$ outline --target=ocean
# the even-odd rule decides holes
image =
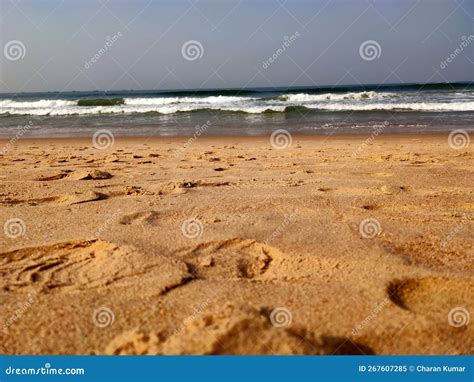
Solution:
[[[277,129],[283,128],[295,134],[367,134],[374,130],[383,128],[386,133],[414,133],[448,131],[459,128],[470,130],[474,129],[474,84],[457,84],[354,86],[279,89],[211,90],[181,91],[121,91],[99,92],[64,92],[0,94],[0,137],[13,137],[21,130],[24,137],[54,137],[89,136],[99,129],[108,128],[116,135],[188,136],[204,130],[207,135],[266,135]]]

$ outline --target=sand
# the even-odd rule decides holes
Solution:
[[[473,273],[474,159],[472,146],[457,151],[448,146],[447,134],[437,135],[384,135],[368,141],[363,136],[293,137],[292,145],[284,150],[271,147],[268,137],[203,137],[190,141],[185,138],[116,138],[113,146],[103,150],[94,148],[90,139],[20,139],[0,155],[0,239],[0,354],[473,354],[474,342],[474,278]]]

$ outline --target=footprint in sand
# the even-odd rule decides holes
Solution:
[[[139,254],[130,252],[112,243],[99,240],[73,241],[53,245],[19,249],[14,251],[0,254],[0,288],[7,291],[15,291],[37,286],[44,292],[53,290],[57,291],[70,292],[102,287],[121,281],[125,278],[144,273],[148,268],[144,266]]]
[[[75,180],[104,180],[112,178],[112,175],[108,172],[95,169],[96,170],[82,170],[76,171],[69,176],[70,179]]]
[[[405,309],[437,319],[446,320],[450,311],[455,308],[462,307],[470,311],[474,302],[474,281],[466,279],[459,279],[440,277],[426,277],[422,278],[412,278],[400,280],[396,280],[390,283],[387,289],[390,299],[399,306]]]
[[[244,278],[251,279],[260,276],[266,272],[274,258],[283,254],[277,249],[256,241],[237,238],[227,240],[210,242],[201,244],[191,249],[187,249],[180,251],[176,254],[178,258],[187,263],[191,270],[197,277],[207,279],[239,279]]]
[[[49,175],[34,178],[35,181],[51,181],[60,180],[67,177],[72,180],[100,180],[109,179],[113,176],[108,172],[95,169],[96,170],[80,170],[76,171],[68,170],[63,171]]]
[[[53,181],[62,179],[68,176],[68,173],[71,171],[60,171],[62,172],[51,174],[53,175],[48,175],[35,178],[33,179],[36,181]]]
[[[163,333],[146,333],[137,329],[121,334],[109,343],[105,350],[105,354],[121,355],[130,354],[156,354],[179,355],[191,354],[218,355],[228,354],[232,355],[267,354],[306,355],[349,354],[374,354],[369,347],[338,337],[324,336],[315,339],[310,336],[304,335],[304,329],[274,327],[264,309],[258,310],[249,306],[236,307],[229,305],[215,313],[206,311],[192,320],[184,321],[167,336]]]
[[[24,199],[13,199],[8,197],[2,198],[4,199],[0,201],[0,205],[12,206],[13,205],[29,205],[34,206],[47,203],[57,202],[61,199],[60,198],[55,196],[53,197],[40,198]]]
[[[112,355],[155,355],[162,354],[160,350],[161,343],[158,337],[155,333],[148,333],[136,328],[129,331],[123,332],[112,340],[107,346],[103,354]]]
[[[212,355],[233,354],[316,354],[310,343],[306,342],[296,334],[290,330],[273,327],[268,317],[253,307],[243,307],[235,308],[231,306],[227,306],[216,313],[205,312],[195,320],[175,329],[173,333],[163,344],[160,350],[165,354],[207,354]]]
[[[88,202],[103,200],[107,199],[108,195],[99,192],[93,191],[84,192],[60,197],[59,197],[57,201],[68,205],[80,204]]]
[[[120,219],[119,223],[123,225],[140,224],[148,224],[153,225],[157,223],[158,221],[159,216],[158,212],[154,211],[144,211],[142,212],[138,212],[128,215],[125,216]]]
[[[55,196],[43,198],[22,199],[11,199],[7,198],[4,200],[0,201],[0,205],[25,205],[36,206],[44,204],[51,203],[71,205],[78,204],[95,201],[107,199],[108,195],[94,191],[87,191],[85,192],[78,192],[74,194]]]
[[[313,256],[292,253],[288,255],[276,248],[255,240],[236,238],[208,242],[189,248],[185,248],[175,253],[175,257],[187,264],[189,270],[195,277],[204,279],[227,280],[252,279],[260,281],[271,282],[294,281],[310,277],[326,268],[332,269],[338,266],[337,262],[329,261],[325,263]]]

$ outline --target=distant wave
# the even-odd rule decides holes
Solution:
[[[288,94],[277,97],[279,99],[290,102],[296,102],[319,101],[327,101],[331,100],[335,101],[340,100],[353,100],[360,99],[358,100],[371,99],[379,99],[392,97],[394,98],[398,96],[394,93],[379,93],[372,91],[367,92],[360,92],[354,93],[354,92],[338,94],[338,93],[311,94],[306,93]]]
[[[170,97],[140,98],[126,98],[124,102],[128,105],[155,105],[162,106],[160,105],[181,104],[222,104],[236,102],[257,100],[259,98],[244,97],[230,96],[226,96],[218,95],[220,96],[198,97]]]
[[[27,100],[23,99],[0,99],[0,115],[25,115],[48,116],[85,115],[116,114],[124,113],[131,114],[151,113],[168,114],[207,111],[256,114],[273,113],[322,112],[383,111],[453,112],[474,111],[474,96],[472,92],[437,92],[433,93],[413,92],[393,92],[363,91],[361,92],[341,92],[313,94],[304,92],[269,95],[265,93],[254,93],[246,95],[225,94],[204,96],[172,96],[128,97],[120,98],[120,104],[111,101],[116,100],[111,98],[52,99]]]

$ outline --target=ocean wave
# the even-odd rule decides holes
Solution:
[[[260,114],[272,112],[285,112],[286,106],[249,106],[245,107],[231,106],[201,106],[201,107],[185,105],[179,106],[164,106],[160,107],[152,106],[129,107],[125,106],[99,107],[72,107],[57,109],[36,109],[27,111],[23,109],[0,109],[0,115],[23,115],[46,116],[88,115],[113,114],[146,114],[150,113],[163,114],[171,114],[193,112],[227,112],[255,114]]]
[[[125,103],[128,105],[155,105],[162,106],[160,105],[181,104],[221,104],[233,102],[246,102],[250,101],[257,100],[257,98],[244,97],[230,96],[223,96],[219,96],[199,97],[170,97],[140,98],[125,98]]]
[[[69,106],[73,106],[77,105],[77,101],[71,100],[50,100],[44,99],[46,100],[28,101],[16,101],[9,99],[0,100],[0,113],[4,108],[21,109],[26,109],[49,108],[57,108]]]
[[[162,97],[120,98],[121,102],[110,102],[116,99],[104,98],[75,100],[71,99],[44,99],[31,101],[7,99],[0,100],[0,115],[66,116],[71,115],[130,114],[142,114],[149,113],[168,114],[207,111],[255,114],[272,113],[325,112],[376,111],[398,111],[441,112],[451,111],[455,112],[474,111],[474,100],[464,97],[431,95],[424,97],[418,93],[398,93],[366,91],[362,92],[330,93],[319,94],[299,93],[281,95],[274,97],[263,96],[257,97],[230,95],[224,95],[172,97]]]
[[[323,101],[330,101],[328,100],[337,101],[349,100],[380,99],[393,97],[394,98],[398,96],[394,93],[369,91],[367,92],[336,93],[314,94],[301,93],[293,94],[289,94],[283,95],[278,97],[278,99],[289,102],[300,102]]]
[[[474,101],[469,102],[455,103],[446,102],[432,103],[417,102],[407,103],[383,103],[359,104],[308,104],[304,106],[310,109],[315,109],[329,111],[376,111],[380,110],[389,111],[428,111],[435,112],[458,111],[474,111]]]

